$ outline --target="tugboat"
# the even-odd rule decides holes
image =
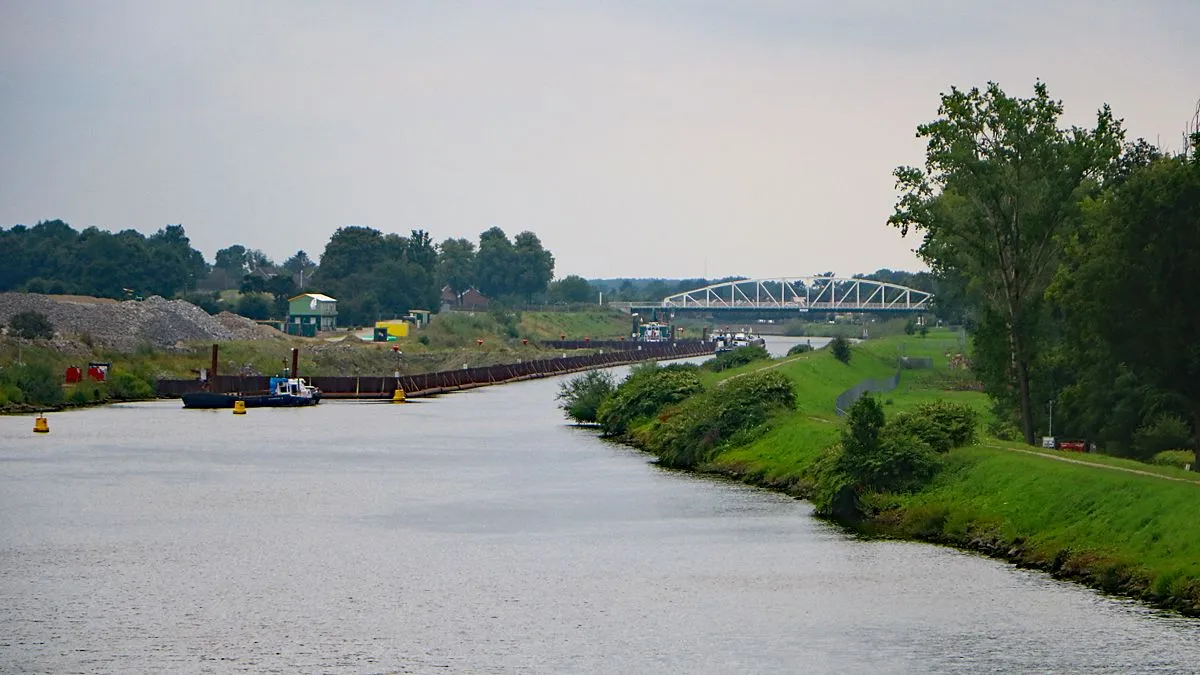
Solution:
[[[238,393],[194,392],[182,395],[184,408],[211,409],[225,409],[234,408],[235,401],[243,401],[246,408],[259,407],[293,407],[315,405],[320,401],[321,393],[317,387],[308,385],[303,378],[271,377],[268,391]]]

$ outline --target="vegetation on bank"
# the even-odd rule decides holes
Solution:
[[[963,387],[968,375],[958,367],[963,336],[937,328],[924,337],[903,335],[854,345],[848,365],[835,360],[829,349],[813,351],[698,377],[687,376],[707,372],[698,367],[642,368],[612,392],[612,406],[632,412],[602,431],[654,454],[663,465],[714,473],[813,499],[821,513],[866,533],[932,541],[975,550],[1189,614],[1200,615],[1200,524],[1189,516],[1200,489],[1193,474],[1172,465],[1182,453],[1162,453],[1159,464],[1144,464],[1112,456],[1031,448],[998,439],[986,432],[996,418],[987,396],[975,387]],[[904,370],[899,388],[859,400],[847,422],[833,412],[836,395],[860,381],[893,374],[900,355],[933,359],[932,370]]]

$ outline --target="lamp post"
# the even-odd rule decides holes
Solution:
[[[395,378],[399,379],[400,375],[400,365],[402,354],[398,346],[393,346],[392,349],[396,356],[396,369],[394,373]]]

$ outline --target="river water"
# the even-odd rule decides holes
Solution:
[[[407,404],[329,402],[304,410],[252,410],[242,418],[225,411],[185,411],[174,401],[118,405],[50,416],[51,434],[34,436],[30,417],[0,417],[0,671],[62,673],[339,672],[354,673],[1113,672],[1195,672],[1200,665],[1200,624],[977,556],[923,544],[860,540],[811,517],[807,503],[732,483],[659,470],[645,456],[564,424],[553,401],[560,380],[546,379],[471,391]]]

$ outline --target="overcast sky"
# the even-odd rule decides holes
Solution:
[[[1065,104],[1068,123],[1087,124],[1107,101],[1130,131],[1175,151],[1200,95],[1200,1],[1041,2],[744,0],[548,2],[372,2],[297,0],[118,1],[0,0],[0,227],[60,217],[75,226],[150,231],[179,222],[207,257],[233,242],[260,249],[279,261],[301,248],[316,257],[336,227],[353,223],[401,233],[424,227],[434,238],[469,237],[495,224],[510,234],[532,229],[555,255],[559,277],[782,275],[922,268],[907,240],[885,225],[895,199],[891,169],[924,159],[914,127],[935,117],[939,91],[996,80],[1011,94],[1028,95],[1039,76]]]

